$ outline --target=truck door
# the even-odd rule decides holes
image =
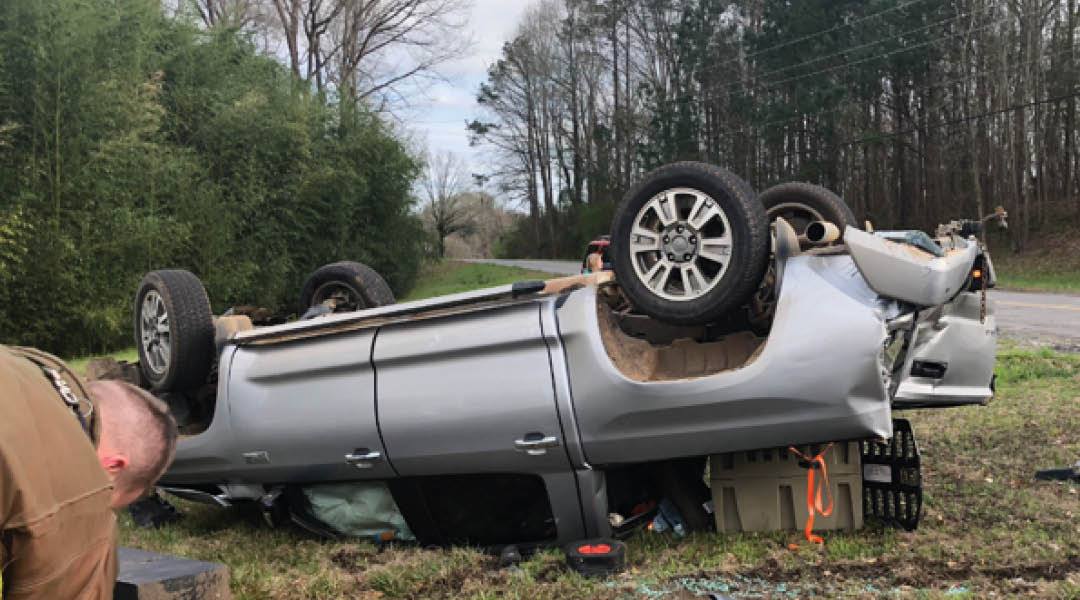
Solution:
[[[262,481],[323,481],[389,478],[393,475],[379,436],[375,413],[374,378],[370,360],[374,330],[364,330],[275,344],[242,346],[236,352],[229,372],[228,403],[237,449],[246,464],[245,473]]]
[[[377,375],[377,398],[380,427],[392,465],[400,476],[489,473],[541,474],[571,471],[556,407],[548,350],[541,333],[539,303],[526,302],[385,327],[380,330],[375,343],[374,362]]]

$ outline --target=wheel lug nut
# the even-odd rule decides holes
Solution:
[[[689,241],[691,244],[695,244],[697,243],[697,239],[696,236],[690,236]]]
[[[675,259],[675,255],[672,253],[668,253],[668,255],[667,255],[669,260],[674,261]]]
[[[685,261],[689,261],[691,259],[692,255],[688,253],[684,255],[684,259]]]
[[[663,239],[663,241],[665,244],[670,242],[670,240],[669,236],[664,236]]]
[[[681,225],[680,225],[676,227],[677,234],[678,233],[682,233],[684,229]]]

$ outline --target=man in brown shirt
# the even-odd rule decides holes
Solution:
[[[64,600],[69,598],[111,600],[116,573],[116,520],[112,510],[126,506],[147,492],[172,461],[177,437],[176,426],[165,405],[144,391],[124,383],[112,381],[84,383],[57,358],[32,349],[0,346],[0,569],[3,600],[34,598]]]

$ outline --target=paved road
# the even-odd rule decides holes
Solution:
[[[1076,351],[1080,351],[1080,296],[1060,294],[1017,292],[997,290],[990,293],[996,304],[999,328],[1004,336],[1027,341],[1037,341],[1059,346]]]
[[[515,267],[561,275],[575,275],[579,273],[581,264],[579,261],[527,259],[519,260],[495,259],[465,259],[466,262],[484,263]]]
[[[995,290],[990,295],[996,303],[999,328],[1004,336],[1014,339],[1049,344],[1080,351],[1080,296],[1059,294],[1018,292]],[[550,260],[518,260],[478,259],[469,262],[481,262],[511,266],[559,274],[577,274],[581,264],[576,261]]]

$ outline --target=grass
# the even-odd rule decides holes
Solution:
[[[443,295],[502,285],[525,280],[541,280],[550,279],[558,276],[548,273],[498,265],[445,261],[425,266],[418,277],[417,283],[411,291],[399,300],[403,301],[416,300]]]
[[[1030,247],[1022,253],[1016,255],[1008,250],[1007,244],[991,241],[993,262],[1000,286],[1009,290],[1066,293],[1080,293],[1080,243],[1071,231],[1062,231],[1033,234]]]
[[[1080,293],[1080,257],[1065,253],[1055,256],[1048,256],[1036,253],[1016,255],[997,253],[992,256],[999,286],[1006,290],[1064,293]]]
[[[629,540],[629,569],[608,579],[587,580],[567,570],[558,551],[541,552],[514,569],[498,569],[494,558],[468,548],[433,550],[410,547],[377,548],[365,541],[319,542],[291,529],[270,530],[249,512],[180,503],[187,516],[182,522],[153,531],[135,529],[124,515],[120,539],[124,545],[225,563],[231,568],[234,595],[239,599],[253,598],[692,598],[709,591],[740,597],[851,597],[980,598],[992,595],[1030,595],[1045,598],[1080,598],[1080,498],[1076,484],[1033,481],[1034,470],[1070,464],[1080,458],[1080,356],[1008,346],[999,353],[997,397],[988,406],[909,412],[922,449],[925,498],[923,523],[912,533],[871,525],[859,532],[825,534],[825,547],[807,546],[797,532],[725,535],[699,534],[680,541],[666,535],[643,532]]]
[[[130,348],[105,355],[90,356],[71,359],[66,360],[67,364],[75,371],[81,374],[85,374],[87,365],[92,359],[99,358],[110,357],[120,361],[137,362],[139,359],[137,350],[134,348]]]

